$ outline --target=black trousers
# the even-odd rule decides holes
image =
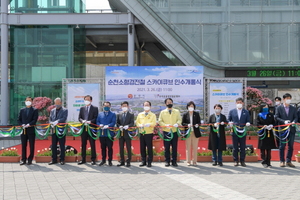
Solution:
[[[260,152],[261,150],[261,154],[262,164],[265,164],[270,165],[271,157],[271,149],[261,149]]]
[[[91,159],[92,161],[96,161],[96,153],[95,140],[89,136],[87,131],[85,129],[82,133],[81,138],[81,147],[82,147],[81,151],[82,161],[86,162],[86,151],[87,141],[88,139],[91,147]]]
[[[131,161],[132,154],[131,153],[131,139],[128,137],[126,138],[123,136],[119,138],[119,142],[120,154],[120,162],[123,163],[125,162],[124,151],[124,144],[126,144],[127,154],[128,155],[126,161],[128,163],[132,162]]]
[[[102,161],[105,162],[106,160],[106,156],[108,153],[108,161],[110,162],[112,161],[113,153],[113,141],[112,141],[107,137],[100,137],[100,142],[102,157]]]
[[[23,130],[23,133],[21,135],[22,153],[22,157],[21,159],[23,162],[27,162],[25,161],[28,160],[28,162],[32,162],[34,156],[35,138],[35,134],[34,127],[31,127],[24,129],[26,134],[25,135]],[[30,153],[27,159],[27,141],[29,141]]]
[[[173,137],[171,141],[166,141],[164,140],[165,152],[165,162],[166,162],[170,163],[171,159],[170,158],[170,146],[172,146],[172,163],[176,163],[177,161],[177,156],[178,140],[178,136],[176,132],[174,134],[173,132]],[[164,138],[165,139],[169,138],[165,135],[169,135],[167,134],[169,133],[164,131],[163,134],[164,132]]]
[[[64,161],[65,159],[65,150],[66,136],[65,136],[61,138],[59,138],[56,134],[55,132],[52,136],[52,144],[51,148],[52,154],[52,161],[57,161],[57,145],[59,141],[60,151],[60,161]]]
[[[151,164],[153,160],[153,134],[141,134],[140,139],[140,149],[142,162],[144,163],[148,162],[148,164]],[[146,153],[146,149],[147,147],[148,159],[146,159],[147,155]]]

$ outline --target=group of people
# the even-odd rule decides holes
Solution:
[[[163,132],[164,146],[165,166],[177,166],[178,136],[176,133],[178,127],[183,127],[189,131],[189,135],[186,139],[186,160],[188,166],[197,165],[197,154],[199,137],[201,137],[200,127],[202,122],[199,112],[196,112],[196,104],[192,101],[188,102],[186,106],[187,111],[181,116],[179,110],[174,108],[172,99],[168,98],[164,101],[166,108],[160,112],[158,120],[153,112],[151,112],[151,102],[146,100],[143,104],[143,112],[139,113],[135,121],[133,114],[129,112],[129,104],[126,100],[120,104],[122,112],[117,115],[111,111],[111,103],[107,101],[103,103],[103,112],[99,112],[98,107],[92,105],[92,96],[86,95],[84,99],[85,106],[81,107],[79,112],[78,121],[93,128],[100,128],[100,134],[99,138],[100,142],[102,158],[99,166],[105,165],[108,160],[108,165],[112,167],[113,152],[112,127],[118,127],[120,131],[119,143],[120,151],[120,163],[116,166],[123,166],[130,167],[132,154],[131,149],[131,135],[128,133],[130,128],[136,126],[140,134],[140,144],[141,162],[140,167],[146,166],[151,168],[153,159],[153,134],[157,121]],[[290,105],[291,99],[291,95],[287,93],[283,97],[284,104],[276,104],[275,115],[269,111],[269,106],[264,103],[260,105],[260,111],[257,117],[257,125],[263,133],[264,137],[259,140],[258,148],[261,150],[261,156],[263,167],[271,167],[271,149],[277,148],[275,138],[272,129],[275,125],[278,129],[284,130],[288,126],[288,134],[279,134],[280,164],[281,167],[295,167],[291,162],[294,141],[296,130],[294,126],[290,126],[297,122],[300,114],[300,110],[297,112],[296,108]],[[214,113],[209,118],[210,129],[208,149],[212,150],[212,166],[223,166],[222,158],[222,154],[226,147],[225,129],[228,125],[231,129],[233,149],[234,166],[241,166],[245,167],[246,134],[237,134],[243,132],[245,127],[250,126],[250,114],[244,107],[244,99],[239,97],[236,101],[236,108],[231,110],[227,118],[222,113],[223,106],[219,104],[214,105]],[[28,164],[32,164],[34,153],[35,132],[34,127],[38,118],[38,111],[32,106],[33,98],[27,97],[25,101],[26,107],[21,109],[18,118],[18,124],[23,127],[24,131],[21,135],[22,149],[22,156],[20,165]],[[81,155],[82,159],[77,163],[80,165],[86,163],[86,153],[87,141],[89,141],[91,149],[91,164],[96,165],[96,152],[95,141],[91,136],[85,127],[81,134]],[[49,123],[54,127],[58,124],[67,122],[68,110],[62,106],[62,101],[59,97],[54,100],[55,107],[50,111]],[[52,136],[52,159],[49,165],[58,163],[57,154],[57,145],[59,142],[60,148],[60,164],[64,165],[66,137],[59,137],[54,133]],[[29,140],[30,152],[28,158],[26,153],[27,145]],[[288,152],[285,160],[284,151],[287,142],[288,144]],[[125,159],[124,145],[126,146],[127,158]],[[276,102],[281,101],[281,98],[276,97]],[[53,128],[52,132],[55,133],[56,129]]]

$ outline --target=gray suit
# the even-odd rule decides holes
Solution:
[[[291,126],[290,127],[289,136],[284,140],[282,139],[286,137],[285,131],[279,132],[279,135],[281,138],[279,146],[280,154],[280,160],[281,162],[285,162],[284,154],[285,146],[286,146],[285,140],[288,140],[288,150],[286,158],[286,162],[291,162],[291,158],[293,153],[293,148],[296,130],[295,127]],[[289,120],[291,124],[292,121],[293,122],[297,123],[298,121],[297,111],[295,107],[290,105],[289,106],[289,111],[287,115],[284,105],[281,105],[277,107],[275,114],[275,118],[277,121],[279,125],[284,125],[285,123],[285,121]],[[280,126],[280,128],[278,129],[283,129],[287,126]]]

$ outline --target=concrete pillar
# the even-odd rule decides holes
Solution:
[[[135,32],[134,21],[134,17],[132,13],[130,12],[128,12],[128,66],[134,66],[135,62],[134,63],[135,59],[134,51],[135,49]]]

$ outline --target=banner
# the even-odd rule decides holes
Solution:
[[[89,95],[91,95],[93,99],[92,100],[92,105],[99,107],[100,97],[99,99],[100,93],[100,84],[98,83],[75,84],[69,84],[71,83],[67,84],[67,99],[68,117],[67,121],[70,122],[78,121],[78,119],[80,107],[85,106],[84,101],[84,96]]]
[[[106,100],[111,102],[112,104],[113,111],[120,111],[120,103],[123,101],[128,101],[132,112],[136,115],[143,110],[143,103],[146,101],[150,101],[152,105],[152,112],[159,114],[160,111],[166,108],[164,101],[167,98],[172,98],[174,102],[174,107],[180,110],[182,113],[187,111],[186,104],[190,101],[194,101],[197,107],[196,110],[200,111],[201,116],[203,113],[203,66],[144,66],[132,67],[108,66],[106,69]]]
[[[243,84],[241,83],[210,83],[209,90],[210,91],[209,102],[210,107],[209,112],[210,110],[210,115],[214,113],[214,108],[213,108],[215,104],[221,104],[223,108],[222,113],[223,114],[227,117],[228,117],[229,111],[232,109],[236,108],[235,101],[238,97],[242,97],[243,99]]]

